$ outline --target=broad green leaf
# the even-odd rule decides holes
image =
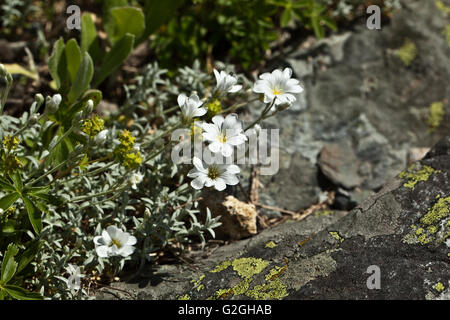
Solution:
[[[4,197],[0,199],[0,208],[4,210],[6,210],[14,203],[19,199],[20,195],[19,193],[15,192],[14,192],[4,196]]]
[[[69,94],[69,101],[72,102],[76,101],[82,94],[88,90],[90,83],[93,77],[94,71],[93,63],[91,58],[87,52],[85,52],[83,58],[82,62],[79,68]]]
[[[28,213],[29,219],[35,232],[38,234],[41,232],[42,228],[42,219],[40,210],[39,210],[29,198],[25,197],[22,198],[25,204],[26,209]]]
[[[71,39],[66,43],[65,52],[67,63],[68,70],[70,77],[72,83],[74,83],[77,73],[81,63],[81,51],[75,39]]]
[[[145,20],[145,30],[142,35],[139,39],[138,43],[139,43],[147,39],[147,37],[155,32],[162,25],[170,20],[176,14],[176,10],[185,0],[146,0],[144,8]]]
[[[63,84],[66,80],[67,74],[67,66],[65,54],[64,55],[65,46],[63,38],[60,38],[54,45],[53,51],[48,63],[49,67],[49,71],[56,85],[56,89],[60,89]]]
[[[10,285],[5,285],[7,286],[3,286],[3,288],[9,295],[15,299],[20,300],[43,300],[43,298],[41,294],[36,292],[31,292],[25,289],[18,286]]]
[[[35,241],[30,245],[29,245],[27,249],[21,254],[17,269],[17,273],[21,272],[29,263],[33,261],[34,258],[40,249],[42,245],[42,241]]]
[[[113,71],[119,67],[132,51],[135,37],[131,34],[127,34],[113,46],[106,56],[95,81],[94,87],[98,87]]]
[[[109,23],[107,28],[106,24],[104,29],[108,32],[108,37],[112,45],[113,45],[127,34],[132,34],[137,38],[141,35],[145,28],[145,19],[141,9],[133,7],[118,7],[110,9],[110,14],[112,18]]]
[[[19,172],[15,172],[12,174],[10,174],[10,178],[11,178],[14,184],[14,186],[18,193],[22,193],[23,187],[23,185],[20,173]]]
[[[87,52],[89,53],[94,63],[94,66],[100,57],[100,49],[98,35],[95,25],[89,13],[82,14],[81,27],[81,49],[82,53]]]
[[[14,259],[14,256],[16,256],[19,250],[17,246],[15,244],[11,243],[8,246],[7,250],[3,258],[1,272],[1,283],[4,284],[8,283],[14,275],[16,271],[17,267],[17,264]]]
[[[14,75],[15,74],[19,74],[30,78],[34,80],[38,80],[39,79],[39,75],[36,70],[33,72],[28,70],[21,66],[17,64],[4,64],[4,66],[6,69],[6,71]]]

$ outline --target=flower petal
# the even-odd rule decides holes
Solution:
[[[194,189],[198,190],[202,189],[205,184],[206,180],[206,175],[199,175],[198,177],[191,181],[191,185]]]
[[[187,97],[183,92],[182,94],[178,95],[177,101],[180,107],[181,107],[185,104]]]
[[[226,185],[225,181],[221,178],[219,178],[215,180],[214,185],[215,189],[219,191],[222,191],[226,189]]]
[[[97,246],[95,249],[98,256],[103,258],[108,257],[109,253],[109,247],[105,245],[103,246]]]

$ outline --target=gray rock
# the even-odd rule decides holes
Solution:
[[[121,283],[113,285],[130,293],[130,297],[142,299],[310,299],[448,299],[450,280],[447,240],[450,232],[450,138],[446,138],[432,150],[427,158],[415,164],[385,185],[381,191],[366,200],[351,212],[319,213],[303,221],[286,223],[264,231],[257,236],[221,247],[211,255],[189,266],[193,271],[184,266],[160,266],[147,271],[159,280],[133,283]],[[371,286],[374,266],[379,270],[380,287],[375,289]],[[111,298],[111,294],[99,293],[98,298]]]
[[[450,49],[442,32],[448,23],[445,15],[436,8],[434,1],[404,1],[404,7],[395,13],[389,25],[385,24],[380,31],[368,30],[363,23],[355,31],[314,42],[310,45],[292,48],[286,57],[276,59],[266,70],[288,66],[292,67],[296,77],[301,78],[306,91],[299,95],[296,104],[263,123],[263,128],[280,128],[281,175],[298,176],[289,178],[279,187],[280,177],[263,177],[266,188],[260,192],[266,195],[263,203],[293,210],[307,208],[317,201],[317,197],[305,197],[303,193],[312,194],[319,185],[312,172],[317,163],[318,156],[324,145],[329,143],[350,144],[358,161],[358,172],[361,189],[368,192],[379,188],[407,166],[409,150],[413,147],[430,147],[435,144],[448,128],[445,123],[434,133],[429,132],[427,123],[428,109],[432,102],[450,100],[450,88],[444,79],[450,79]],[[406,38],[417,46],[417,56],[408,67],[395,54],[402,46]],[[257,103],[249,107],[248,122],[256,118],[261,113],[261,105]],[[280,188],[290,191],[287,200],[279,194]],[[299,156],[309,161],[299,161]],[[305,183],[308,176],[312,179]]]

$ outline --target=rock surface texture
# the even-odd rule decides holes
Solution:
[[[448,16],[438,9],[434,0],[402,0],[403,8],[395,12],[390,23],[384,23],[381,30],[368,30],[364,20],[353,31],[317,41],[313,40],[286,48],[284,56],[273,61],[267,69],[291,67],[296,77],[302,80],[305,90],[291,108],[264,122],[262,128],[280,128],[280,170],[275,176],[261,176],[260,180],[264,187],[260,193],[260,203],[296,211],[306,208],[317,202],[323,188],[319,176],[323,168],[317,166],[320,153],[329,150],[329,144],[341,146],[352,151],[345,154],[327,153],[325,174],[335,185],[344,187],[352,194],[354,187],[366,194],[378,190],[390,179],[406,167],[411,148],[431,148],[450,128],[450,112],[446,113],[439,126],[432,132],[429,127],[430,106],[436,102],[442,103],[447,111],[450,105],[450,87],[445,79],[450,79],[450,47],[444,31],[450,23]],[[249,122],[261,113],[261,104],[249,107]],[[411,47],[410,60],[401,59]],[[341,161],[352,161],[344,166],[340,166]],[[350,200],[360,203],[361,196]]]
[[[144,279],[136,283],[115,283],[115,287],[130,292],[130,297],[141,299],[450,299],[450,293],[450,136],[438,143],[422,161],[416,162],[383,187],[381,191],[369,198],[349,213],[341,212],[314,215],[303,221],[286,223],[265,231],[254,237],[219,248],[211,255],[190,266],[162,266],[148,272],[152,274],[147,283]],[[379,270],[379,290],[374,279],[373,266]],[[99,293],[98,298],[112,298],[111,294]],[[128,298],[118,291],[122,298]]]

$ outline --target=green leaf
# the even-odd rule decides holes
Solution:
[[[66,58],[64,53],[65,47],[63,38],[61,38],[55,43],[51,57],[49,59],[49,71],[56,84],[56,89],[60,89],[63,85],[66,80],[67,76],[67,63]]]
[[[112,45],[113,45],[127,34],[132,34],[137,38],[141,35],[145,28],[145,19],[141,9],[133,7],[118,7],[110,9],[110,14],[112,18],[107,25],[105,23],[105,29],[108,35],[108,37]]]
[[[35,232],[38,234],[41,232],[42,228],[42,219],[40,210],[39,210],[29,198],[25,197],[22,198],[25,204],[26,209],[28,213],[29,219]]]
[[[7,234],[5,235],[10,235],[14,233],[16,230],[17,221],[15,220],[8,220],[8,221],[1,225],[1,228],[0,233]]]
[[[163,24],[169,21],[176,14],[176,10],[185,0],[146,0],[144,8],[145,20],[145,30],[142,35],[138,42],[139,43],[145,40],[148,36],[152,34]]]
[[[14,203],[19,199],[20,195],[19,193],[15,192],[14,192],[4,196],[4,197],[0,199],[0,208],[4,210],[6,210]]]
[[[291,21],[292,11],[290,8],[284,10],[282,15],[281,18],[281,27],[286,27],[289,23]]]
[[[11,243],[10,243],[5,254],[2,262],[1,275],[1,283],[4,284],[8,283],[14,275],[16,271],[17,267],[17,264],[14,259],[14,256],[16,256],[19,250],[17,246],[15,244]]]
[[[8,181],[6,179],[0,178],[0,190],[13,191],[15,191],[16,190],[14,186]]]
[[[119,67],[132,51],[135,37],[131,34],[127,34],[113,46],[104,59],[104,61],[99,71],[95,82],[94,87],[96,87],[102,83],[115,69]]]
[[[81,63],[81,51],[75,39],[71,39],[66,43],[65,52],[67,63],[68,70],[70,77],[72,83],[74,83],[77,73]]]
[[[82,53],[87,52],[89,53],[95,64],[100,58],[100,47],[99,43],[98,34],[94,23],[89,13],[82,14],[81,27],[81,49]]]
[[[9,295],[15,299],[20,300],[43,300],[43,298],[41,294],[36,292],[31,292],[25,289],[18,286],[10,285],[5,285],[7,286],[3,286],[3,288]]]
[[[39,79],[39,75],[37,71],[38,70],[34,70],[30,71],[23,67],[18,64],[14,63],[15,64],[4,64],[4,66],[7,72],[11,73],[12,75],[19,74],[30,78],[34,80],[38,80]]]
[[[84,94],[89,87],[91,81],[93,77],[94,72],[93,63],[91,58],[87,52],[85,52],[83,58],[82,62],[77,72],[75,80],[69,93],[69,102],[73,102],[77,99],[83,94]]]
[[[20,173],[18,172],[14,172],[16,173],[10,174],[10,178],[11,178],[14,184],[14,186],[18,193],[21,194],[23,189],[23,185]]]
[[[43,243],[40,241],[35,241],[30,245],[29,245],[27,249],[21,254],[20,259],[18,264],[17,273],[21,272],[28,264],[32,262],[34,258],[39,251]]]

